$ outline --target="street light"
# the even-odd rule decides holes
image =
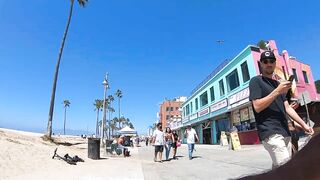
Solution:
[[[107,73],[104,80],[102,84],[103,84],[104,88],[104,99],[103,103],[104,101],[103,106],[103,118],[101,128],[101,145],[104,145],[104,141],[103,143],[104,137],[104,132],[106,120],[106,103],[107,89],[109,89],[108,77],[108,73]]]

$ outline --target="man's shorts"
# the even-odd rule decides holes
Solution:
[[[163,145],[155,145],[155,150],[156,154],[158,152],[163,152]]]

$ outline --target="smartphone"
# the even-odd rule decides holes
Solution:
[[[294,75],[290,75],[288,80],[291,82],[295,79]]]

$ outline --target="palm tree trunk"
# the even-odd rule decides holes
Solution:
[[[111,115],[111,111],[109,111],[109,115],[108,128],[108,139],[110,140],[111,139],[110,136],[110,127]],[[110,105],[111,105],[111,104],[110,103]]]
[[[120,128],[120,97],[118,97],[118,107],[119,111],[118,113],[119,115],[118,114],[119,126],[119,130]]]
[[[65,106],[64,117],[64,134],[65,136],[65,132],[66,120],[66,108]]]
[[[99,117],[99,113],[100,109],[97,109],[97,114],[96,127],[96,137],[98,137],[99,131],[99,127],[98,123]]]
[[[49,112],[47,128],[47,132],[46,136],[50,139],[51,139],[52,131],[52,122],[54,107],[55,96],[57,81],[59,69],[61,59],[64,47],[64,46],[68,31],[72,16],[74,1],[75,0],[71,0],[70,9],[69,15],[66,27],[62,41],[62,43],[59,51],[58,60],[56,66],[54,78],[52,90],[52,94],[51,96]]]

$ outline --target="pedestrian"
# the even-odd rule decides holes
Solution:
[[[149,138],[147,136],[145,139],[146,146],[148,146],[149,140]]]
[[[285,97],[285,95],[291,87],[292,83],[289,81],[276,81],[274,72],[276,65],[276,59],[274,53],[270,51],[266,51],[261,54],[260,59],[261,75],[256,76],[251,79],[249,84],[250,94],[249,98],[252,104],[257,126],[259,137],[262,142],[264,147],[268,152],[272,160],[272,167],[275,168],[283,164],[291,158],[291,139],[286,116],[288,115],[296,122],[300,125],[307,134],[312,134],[314,133],[313,129],[306,124],[289,104]]]
[[[157,162],[157,158],[159,154],[159,162],[163,163],[162,162],[162,156],[163,148],[165,141],[164,134],[162,130],[162,126],[161,123],[158,123],[156,127],[158,128],[154,131],[153,136],[153,143],[155,147],[154,163],[155,162]]]
[[[189,156],[189,160],[192,160],[192,155],[194,148],[195,142],[199,141],[198,140],[198,137],[196,133],[195,129],[192,128],[191,125],[188,125],[186,130],[185,131],[184,135],[187,139],[188,149]]]
[[[173,131],[172,135],[173,133],[173,142],[172,146],[173,150],[173,159],[176,160],[177,160],[176,154],[177,152],[177,146],[178,148],[177,144],[179,141],[180,140],[178,135],[176,131]]]
[[[165,143],[166,141],[165,145],[166,155],[166,160],[170,159],[169,158],[170,152],[173,142],[173,135],[171,130],[170,127],[166,127],[165,134]]]

